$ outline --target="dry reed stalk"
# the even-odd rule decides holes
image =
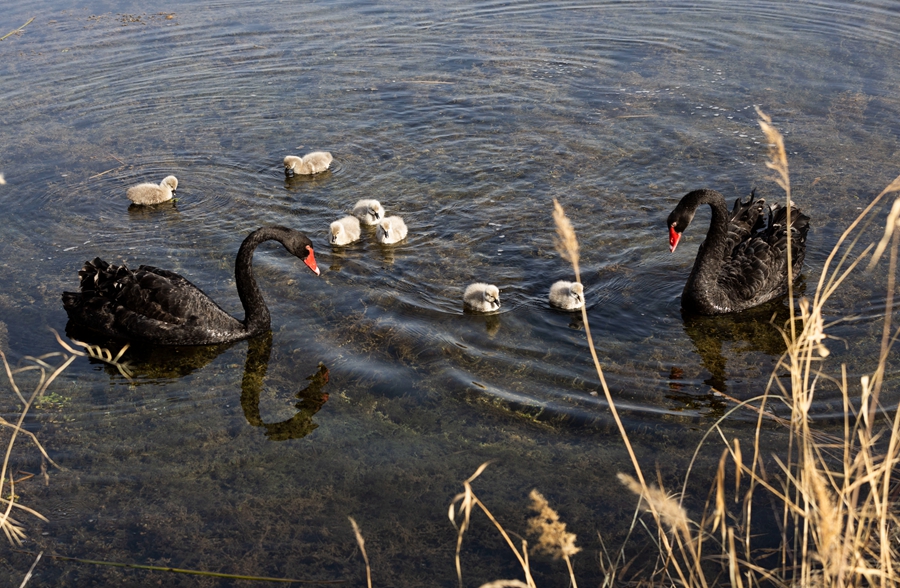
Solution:
[[[21,32],[26,26],[35,20],[35,17],[32,17],[25,23],[16,29],[11,31],[2,37],[0,37],[0,41],[2,41],[14,34]]]
[[[116,562],[69,557],[48,553],[45,557],[57,560],[109,567],[133,569],[216,578],[241,581],[245,582],[322,585],[346,585],[346,580],[317,580],[244,575],[169,567]],[[24,551],[14,550],[23,553],[30,553]]]
[[[19,588],[24,588],[28,582],[31,578],[36,567],[40,560],[43,555],[43,551],[39,552],[23,580]]]
[[[453,498],[448,510],[448,515],[451,522],[458,531],[455,561],[459,584],[460,588],[463,586],[460,555],[463,537],[470,524],[472,512],[476,506],[490,519],[503,537],[518,560],[526,578],[526,587],[535,588],[535,584],[531,574],[530,567],[527,556],[527,544],[523,539],[520,553],[506,531],[491,513],[484,503],[479,500],[472,488],[472,483],[486,468],[490,462],[485,462],[478,467],[473,475],[463,482],[464,491]],[[456,521],[457,515],[456,504],[459,503],[460,507],[458,514],[462,516],[462,521],[458,526]]]
[[[618,412],[605,378],[593,341],[590,329],[586,306],[582,306],[581,311],[588,346],[609,408],[630,458],[639,484],[647,493],[651,489],[646,482],[643,473]],[[554,198],[554,206],[553,217],[555,223],[557,238],[555,244],[558,251],[563,258],[572,264],[577,282],[581,282],[579,262],[580,258],[578,241],[573,227],[558,200]],[[680,582],[684,585],[688,585],[688,580],[683,569],[676,558],[669,558],[672,562]],[[659,526],[662,526],[661,516],[651,501],[649,510]],[[663,534],[661,538],[668,553],[672,555],[673,551],[667,536]],[[700,583],[703,588],[707,586],[705,578]]]
[[[67,356],[60,353],[54,353],[36,358],[29,358],[39,366],[22,368],[13,370],[10,366],[4,353],[0,350],[0,355],[11,387],[19,398],[23,405],[16,423],[10,427],[14,430],[7,445],[0,473],[0,504],[5,504],[6,508],[0,515],[0,527],[10,542],[20,546],[25,536],[23,525],[11,517],[12,508],[17,508],[25,511],[47,522],[46,518],[38,512],[15,502],[15,493],[13,476],[8,478],[9,488],[9,499],[5,498],[6,494],[4,487],[6,483],[10,459],[18,433],[22,430],[22,424],[28,412],[36,399],[41,396],[57,377],[75,359],[75,355]],[[35,370],[39,371],[39,380],[30,396],[25,398],[15,380],[15,375],[24,371]],[[55,356],[62,356],[64,362],[55,368],[43,361]],[[48,369],[53,371],[48,375]]]
[[[17,437],[20,432],[29,436],[49,463],[55,467],[60,468],[48,455],[33,433],[23,430],[22,425],[26,416],[36,400],[42,396],[57,378],[77,357],[90,355],[117,367],[125,377],[129,377],[127,366],[119,361],[127,346],[115,358],[108,350],[79,343],[89,349],[86,353],[77,351],[62,341],[58,334],[54,331],[57,342],[70,353],[55,352],[36,357],[26,356],[25,360],[32,364],[14,369],[10,366],[4,353],[0,350],[0,357],[11,388],[23,405],[16,423],[11,423],[0,417],[0,425],[12,429],[11,437],[7,445],[0,472],[0,504],[5,505],[5,509],[0,514],[0,527],[10,542],[20,545],[25,536],[23,525],[10,516],[14,507],[46,521],[45,517],[35,510],[15,502],[15,482],[12,476],[8,477],[9,463]],[[23,394],[16,381],[16,376],[26,372],[35,372],[38,376],[38,380],[31,394],[27,397]],[[48,361],[56,357],[62,360],[59,365],[53,365]],[[4,485],[9,484],[8,499]]]
[[[348,517],[354,532],[359,547],[365,563],[366,569],[367,584],[368,588],[372,588],[371,571],[369,560],[365,548],[365,542],[360,530],[356,522],[352,517]]]
[[[786,211],[787,241],[786,251],[787,255],[787,269],[788,299],[793,302],[793,282],[794,282],[791,244],[792,236],[791,223],[792,203],[790,181],[787,157],[782,134],[773,125],[770,117],[756,107],[756,111],[759,117],[758,122],[769,143],[769,161],[765,163],[767,167],[775,172],[774,181],[785,191],[786,197],[785,207]],[[794,330],[794,316],[793,303],[790,309],[790,321],[792,337],[796,336]]]
[[[900,190],[899,176],[867,206],[844,232],[826,260],[813,298],[795,301],[790,290],[791,319],[779,329],[787,346],[762,397],[740,402],[706,432],[689,467],[689,474],[700,449],[710,434],[717,433],[725,446],[704,515],[693,539],[678,510],[666,510],[678,502],[656,488],[649,492],[644,483],[619,476],[648,506],[660,513],[657,521],[668,526],[686,563],[691,561],[685,586],[694,586],[703,580],[700,557],[704,535],[721,530],[720,544],[731,587],[756,586],[763,582],[802,587],[899,586],[897,542],[900,532],[896,503],[896,469],[900,459],[900,412],[895,410],[889,426],[879,428],[877,416],[885,411],[878,401],[888,355],[900,335],[900,329],[890,326],[900,246],[900,199],[894,203],[881,242],[857,249],[872,210],[886,194]],[[834,292],[860,267],[874,265],[886,251],[890,251],[885,315],[878,365],[873,373],[860,378],[860,407],[855,416],[846,366],[842,364],[840,377],[826,375],[823,362],[829,355],[825,306]],[[751,539],[753,495],[760,488],[783,506],[781,561],[776,569],[764,569],[752,563]],[[817,387],[828,381],[841,391],[845,413],[843,439],[833,439],[815,429],[811,414]],[[744,464],[740,443],[728,441],[719,426],[733,411],[752,402],[759,403],[752,458]],[[785,457],[773,456],[784,478],[780,487],[767,479],[760,434],[764,416],[791,427]],[[766,115],[760,112],[760,125],[770,142],[768,167],[775,172],[774,181],[786,191],[788,211],[791,203],[790,180],[783,139]],[[727,524],[736,517],[728,512],[725,479],[728,454],[735,467],[734,503],[741,503],[740,527]],[[778,419],[765,408],[773,399],[785,404],[791,411],[791,419]],[[660,546],[660,555],[672,562],[672,548]],[[791,376],[788,384],[776,376],[782,369]],[[747,487],[741,500],[741,478]],[[833,448],[843,456],[836,463]],[[744,558],[738,556],[739,545]]]
[[[70,353],[83,357],[86,356],[117,368],[120,374],[129,381],[133,379],[133,374],[127,362],[119,361],[130,346],[127,342],[114,357],[109,350],[96,345],[93,345],[73,339],[72,342],[84,348],[86,352],[81,352],[74,349],[62,340],[59,336],[57,332],[53,330],[56,339],[59,344]]]
[[[830,354],[825,346],[824,306],[834,292],[863,261],[873,246],[868,246],[853,258],[852,253],[863,233],[850,236],[885,194],[900,190],[899,176],[867,206],[842,235],[826,260],[812,302],[802,298],[798,304],[800,316],[795,318],[791,296],[791,320],[781,331],[787,348],[778,365],[790,372],[790,387],[786,388],[774,377],[771,381],[791,408],[791,435],[785,462],[776,458],[785,476],[783,492],[774,492],[769,484],[763,484],[756,468],[759,461],[759,420],[752,469],[748,470],[751,482],[745,503],[758,483],[784,503],[783,528],[793,529],[796,544],[790,556],[788,538],[784,536],[780,577],[809,586],[897,585],[897,555],[891,542],[891,529],[898,529],[889,494],[896,464],[900,461],[900,446],[894,437],[900,433],[900,416],[896,413],[889,431],[874,431],[885,360],[900,330],[891,335],[891,304],[894,297],[898,234],[895,230],[900,212],[900,204],[894,203],[884,234],[869,263],[871,269],[891,243],[886,308],[879,361],[874,374],[860,378],[861,406],[855,420],[850,420],[851,398],[844,365],[840,380],[823,374],[821,361]],[[842,392],[845,416],[842,464],[834,469],[826,446],[817,441],[810,413],[818,381],[833,381]],[[775,180],[790,198],[790,183],[780,135],[760,111],[760,124],[770,141],[770,168],[777,172]],[[887,432],[889,443],[886,453],[879,453],[877,440]]]

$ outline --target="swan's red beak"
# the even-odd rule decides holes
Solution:
[[[669,226],[669,238],[670,252],[674,252],[680,239],[682,234],[676,231],[673,226]]]
[[[307,250],[309,251],[309,255],[303,260],[306,265],[317,275],[320,275],[320,271],[317,266],[312,247],[307,246]]]

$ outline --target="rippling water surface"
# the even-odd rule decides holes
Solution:
[[[701,433],[731,405],[711,389],[744,399],[762,392],[784,344],[769,319],[787,320],[785,301],[734,317],[682,318],[679,298],[709,218],[702,210],[675,254],[668,253],[665,219],[684,192],[715,187],[731,201],[755,188],[770,200],[784,199],[769,175],[755,105],[768,112],[786,138],[795,200],[813,219],[802,289],[813,292],[828,253],[849,221],[898,173],[898,13],[890,2],[550,2],[274,2],[181,2],[175,12],[145,12],[140,3],[90,1],[78,7],[6,8],[0,34],[36,17],[23,31],[0,42],[1,225],[0,348],[15,361],[58,349],[50,331],[66,329],[60,293],[77,287],[77,271],[87,258],[164,267],[186,276],[239,317],[232,262],[242,239],[258,226],[280,223],[309,233],[323,274],[318,279],[276,244],[260,247],[253,263],[273,316],[272,337],[216,348],[129,351],[137,376],[132,385],[110,368],[80,360],[66,371],[29,422],[62,470],[50,469],[49,486],[32,479],[15,490],[50,521],[28,520],[29,548],[79,557],[268,576],[361,581],[364,573],[347,516],[360,522],[378,585],[455,585],[455,532],[445,517],[447,503],[482,461],[497,460],[478,481],[484,498],[513,529],[523,530],[528,490],[544,490],[579,539],[578,574],[589,586],[599,579],[597,529],[616,535],[629,522],[635,501],[621,493],[613,474],[631,469],[590,360],[582,317],[548,307],[549,284],[574,275],[553,247],[552,198],[562,202],[578,233],[590,325],[609,384],[643,462],[676,488]],[[846,361],[851,379],[871,369],[881,331],[885,276],[878,270],[856,277],[835,298],[832,318],[851,317],[834,329],[833,368]],[[380,247],[371,232],[351,247],[330,249],[327,226],[363,198],[374,198],[407,221],[411,236],[398,247]],[[471,583],[516,575],[512,558],[486,524],[473,532],[463,566]],[[48,585],[144,582],[140,573],[44,561],[37,572]],[[127,186],[177,175],[178,202],[149,208],[128,207]],[[462,312],[462,290],[473,281],[490,281],[501,288],[502,311],[490,317]],[[281,159],[324,149],[336,157],[329,173],[285,180]],[[841,410],[838,392],[823,385],[814,407],[826,422]],[[565,575],[557,561],[535,561],[536,574],[550,585]],[[40,455],[23,450],[16,470],[40,472]],[[31,561],[20,555],[4,564],[9,578],[19,578]],[[738,436],[756,422],[750,412],[729,421]],[[892,366],[886,403],[897,404]]]

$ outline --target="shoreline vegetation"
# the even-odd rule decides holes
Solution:
[[[788,293],[790,319],[771,326],[780,332],[786,346],[761,396],[736,403],[711,425],[698,446],[678,494],[648,481],[620,418],[592,340],[586,307],[581,309],[586,339],[603,392],[634,471],[617,473],[618,480],[637,497],[636,512],[625,541],[644,528],[658,551],[654,561],[637,562],[626,555],[627,545],[595,555],[605,577],[602,588],[617,585],[750,588],[755,586],[816,587],[891,586],[900,583],[900,558],[894,545],[900,537],[900,516],[896,507],[900,486],[895,470],[900,459],[900,413],[892,413],[880,403],[889,354],[900,335],[900,328],[892,322],[896,270],[900,248],[900,197],[894,201],[879,243],[862,244],[862,230],[871,222],[873,210],[891,193],[900,192],[900,176],[874,198],[844,232],[826,260],[813,296],[795,299],[793,289]],[[451,500],[447,514],[457,531],[455,566],[460,588],[465,585],[461,549],[476,512],[481,511],[496,528],[522,569],[523,579],[497,579],[481,588],[535,588],[529,558],[538,552],[565,561],[570,586],[578,586],[573,560],[582,549],[552,506],[536,488],[530,494],[532,517],[522,535],[506,530],[475,492],[473,483],[490,465],[484,462],[463,484],[463,491]],[[12,546],[21,546],[27,526],[12,516],[13,511],[47,520],[38,510],[18,503],[9,461],[20,433],[28,437],[43,456],[42,475],[47,478],[47,466],[58,468],[34,434],[21,427],[29,411],[75,358],[87,356],[115,367],[128,380],[130,367],[122,360],[127,344],[118,354],[78,342],[81,352],[55,336],[65,351],[24,358],[23,367],[12,368],[0,350],[9,386],[22,404],[16,423],[0,419],[0,425],[10,432],[0,477],[0,526]],[[828,366],[828,329],[841,320],[826,322],[828,300],[853,273],[886,266],[888,278],[879,356],[874,371],[851,383],[846,365]],[[689,514],[684,502],[693,465],[701,452],[719,452],[718,467],[701,513]],[[817,390],[826,386],[840,391],[843,401],[843,435],[835,436],[818,431],[810,408]],[[769,143],[768,168],[791,204],[790,176],[783,138],[768,116],[757,109],[760,126]],[[557,249],[580,283],[579,248],[575,230],[558,201],[554,199],[553,217],[557,233]],[[59,557],[40,552],[21,584],[27,584],[42,556],[86,563],[274,582],[303,582],[286,578],[266,578]],[[756,426],[745,436],[728,438],[723,426],[732,414],[747,408],[756,412]],[[762,426],[774,423],[789,430],[785,447],[763,447],[760,441]],[[754,509],[763,501],[778,505],[777,525],[762,525]],[[366,570],[368,587],[374,582],[362,531],[352,517],[350,521]],[[26,373],[37,377],[31,394],[23,394],[16,380]],[[790,412],[790,419],[777,418],[768,407],[779,404]],[[772,549],[771,532],[778,532],[777,549]],[[341,581],[305,581],[322,585]],[[536,537],[531,547],[524,536]]]

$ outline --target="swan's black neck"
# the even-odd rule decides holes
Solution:
[[[712,211],[710,225],[705,239],[699,249],[694,266],[685,287],[685,293],[692,292],[694,297],[714,296],[717,291],[716,283],[724,261],[725,252],[728,242],[728,211],[723,195],[714,190],[704,189],[690,192],[683,198],[670,217],[683,223],[678,230],[683,232],[692,219],[697,209],[704,204],[708,204]],[[710,299],[709,303],[715,304]]]
[[[245,312],[244,325],[251,336],[260,333],[269,329],[271,325],[270,313],[260,291],[253,273],[252,264],[253,254],[260,243],[270,240],[276,240],[283,244],[289,230],[281,227],[263,227],[250,234],[243,242],[239,250],[235,264],[235,276],[238,293]]]
[[[727,243],[729,216],[724,196],[715,190],[703,189],[688,193],[679,204],[674,214],[681,210],[688,216],[688,224],[693,217],[696,211],[701,205],[706,204],[710,206],[712,213],[710,224],[706,238],[701,246],[701,251],[710,251],[704,256],[721,262],[723,255],[716,255]],[[681,228],[682,232],[686,226]]]

